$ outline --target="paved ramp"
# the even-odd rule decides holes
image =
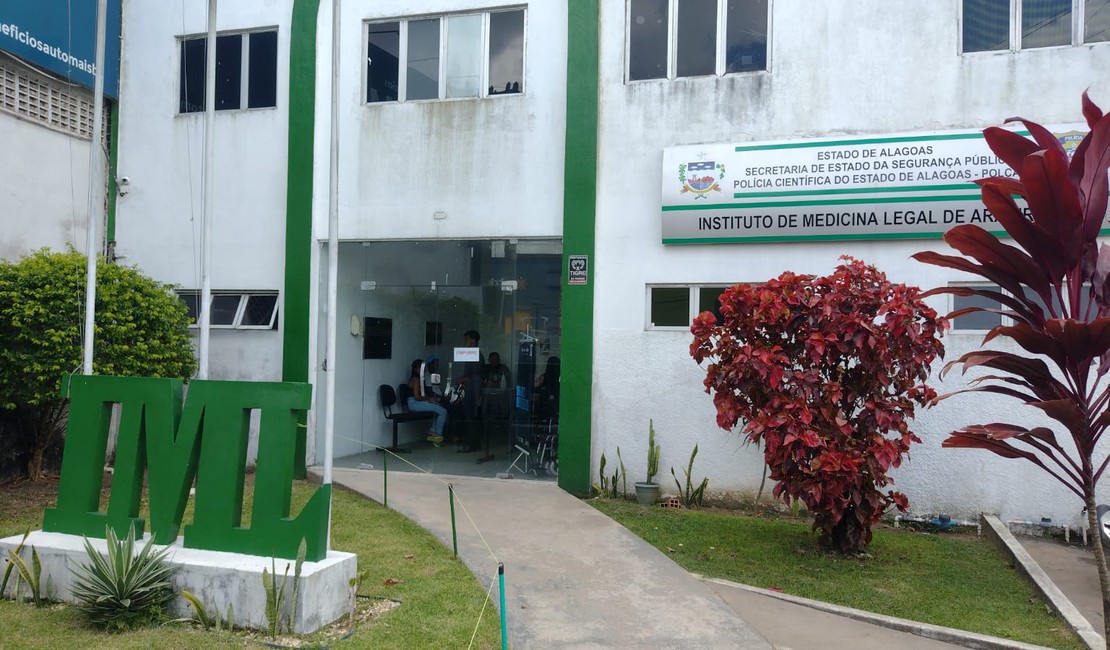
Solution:
[[[512,648],[706,648],[771,649],[771,644],[751,628],[720,596],[669,558],[593,508],[548,482],[436,476],[401,472],[389,472],[388,506],[405,515],[451,547],[451,516],[445,479],[455,485],[459,556],[487,589],[496,578],[497,562],[504,562],[509,636]],[[376,470],[334,469],[334,482],[381,502],[383,498],[383,472]],[[499,602],[495,585],[492,600]]]

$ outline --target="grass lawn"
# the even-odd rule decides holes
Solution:
[[[312,644],[338,648],[500,648],[499,618],[492,604],[487,604],[479,622],[487,594],[467,568],[432,535],[399,514],[344,490],[334,491],[332,548],[358,554],[358,570],[368,572],[360,590],[363,604],[391,598],[402,603],[391,610],[360,619],[352,635],[337,641],[335,637],[348,631],[338,629],[309,638]],[[203,631],[190,624],[170,623],[161,627],[120,634],[108,634],[87,627],[78,611],[68,605],[54,604],[41,608],[0,599],[0,646],[7,648],[201,648],[205,649],[259,647],[270,641],[268,634]],[[0,485],[0,538],[23,533],[29,525],[37,529],[41,524],[43,509],[56,500],[57,484],[49,480],[34,484],[24,482]],[[293,513],[297,513],[318,486],[299,480],[294,482]],[[248,476],[247,495],[253,491],[253,476]],[[249,501],[245,506],[244,525],[248,525]],[[260,598],[264,593],[260,580],[258,587]],[[469,645],[477,625],[477,637]],[[186,522],[191,516],[191,508],[186,513]]]
[[[627,501],[592,499],[589,503],[674,559],[677,563],[692,572],[882,614],[1052,647],[1079,650],[1085,647],[1060,617],[1050,613],[1035,592],[984,537],[916,533],[908,530],[876,529],[866,557],[852,558],[818,551],[809,523],[797,519],[755,517],[729,513],[644,507]]]

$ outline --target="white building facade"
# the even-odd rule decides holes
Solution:
[[[95,6],[47,0],[40,3],[7,3],[0,7],[0,135],[3,139],[0,159],[0,259],[14,260],[41,247],[63,252],[69,245],[85,253],[90,198],[89,191],[90,149],[94,128]],[[105,137],[95,163],[102,178],[108,176],[113,100],[117,95],[120,1],[111,0],[107,3],[104,90]],[[92,199],[97,233],[96,251],[109,254],[115,184],[113,179],[108,193],[100,192]]]
[[[656,425],[664,487],[699,445],[694,476],[708,476],[711,493],[754,494],[763,472],[759,452],[715,426],[713,405],[702,389],[703,371],[689,358],[689,320],[722,286],[771,278],[785,271],[826,274],[847,254],[876,265],[894,280],[929,287],[973,279],[911,261],[914,251],[945,249],[935,232],[916,238],[869,237],[745,240],[727,235],[681,242],[667,236],[665,197],[679,181],[666,152],[676,147],[776,146],[971,133],[1016,114],[1054,126],[1081,123],[1080,93],[1110,106],[1110,52],[1102,1],[1064,0],[1053,14],[1037,15],[1018,0],[1002,15],[980,0],[809,3],[798,0],[554,0],[485,4],[453,0],[342,2],[338,99],[338,340],[336,360],[336,456],[393,444],[379,405],[379,385],[404,383],[414,359],[438,358],[445,377],[464,374],[452,360],[465,330],[480,330],[482,356],[497,351],[515,379],[489,392],[484,427],[498,416],[502,442],[557,430],[560,486],[578,494],[589,490],[602,454],[613,460],[618,446],[633,479],[643,473],[649,417]],[[329,187],[331,17],[328,2],[263,0],[220,5],[215,166],[212,378],[312,381],[322,406]],[[118,174],[130,177],[130,190],[118,203],[117,252],[158,279],[179,284],[188,300],[199,287],[203,115],[197,112],[197,37],[206,29],[203,2],[182,9],[132,2],[124,5]],[[981,511],[1071,524],[1078,520],[1079,500],[1030,465],[975,451],[942,450],[940,441],[961,425],[1016,417],[1009,403],[968,396],[919,414],[915,430],[924,440],[894,477],[915,511],[970,517]],[[537,382],[554,357],[563,360],[557,414],[540,412]],[[956,330],[945,339],[949,359],[978,346],[983,332]],[[307,462],[322,461],[322,416],[308,423]],[[950,375],[941,390],[957,389],[964,378]],[[943,314],[952,306],[939,297],[932,303]]]

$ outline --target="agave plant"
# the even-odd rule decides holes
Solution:
[[[974,380],[970,388],[937,397],[936,402],[960,393],[987,392],[1017,399],[1056,421],[1070,439],[1063,443],[1052,428],[1003,423],[974,424],[954,432],[943,442],[944,447],[984,449],[1007,458],[1023,458],[1042,468],[1085,502],[1090,530],[1098,530],[1095,488],[1110,461],[1110,456],[1094,458],[1101,438],[1110,423],[1110,388],[1105,381],[1110,362],[1110,247],[1096,241],[1106,222],[1110,160],[1110,118],[1083,93],[1082,112],[1091,130],[1069,159],[1057,138],[1041,125],[1019,117],[1006,122],[1022,122],[1033,139],[1001,128],[987,128],[983,135],[994,153],[1017,173],[1017,178],[992,177],[979,180],[983,202],[1014,242],[1012,246],[974,224],[958,226],[947,233],[943,239],[964,256],[924,252],[914,255],[918,261],[979,275],[1005,291],[967,287],[942,287],[929,292],[981,297],[1002,305],[999,309],[972,307],[952,312],[950,319],[974,311],[998,312],[1011,320],[988,331],[983,344],[1003,336],[1015,342],[1027,355],[991,350],[973,351],[946,365],[945,373],[954,366],[988,369],[989,373]],[[1106,630],[1110,636],[1110,578],[1102,545],[1093,544],[1103,596]],[[1025,200],[1027,213],[1015,202],[1015,196]]]
[[[132,524],[126,539],[120,540],[110,526],[106,530],[107,556],[101,556],[86,538],[84,546],[90,562],[72,571],[75,578],[72,593],[79,602],[78,607],[95,626],[121,630],[132,629],[154,620],[165,612],[176,595],[171,580],[174,568],[164,560],[170,549],[154,550],[153,540],[148,541],[139,553],[135,555],[135,530]]]

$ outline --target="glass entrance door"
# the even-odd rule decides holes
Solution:
[[[350,305],[364,320],[361,394],[360,457],[379,447],[392,447],[392,424],[384,419],[378,396],[381,385],[391,385],[399,394],[414,368],[424,363],[426,392],[437,396],[449,411],[444,444],[435,448],[427,439],[428,421],[399,425],[397,448],[412,450],[403,457],[428,472],[491,476],[507,472],[515,476],[552,477],[556,475],[559,387],[561,242],[554,240],[456,240],[446,241],[368,242],[347,250],[346,270],[349,284],[358,284],[357,299]]]

